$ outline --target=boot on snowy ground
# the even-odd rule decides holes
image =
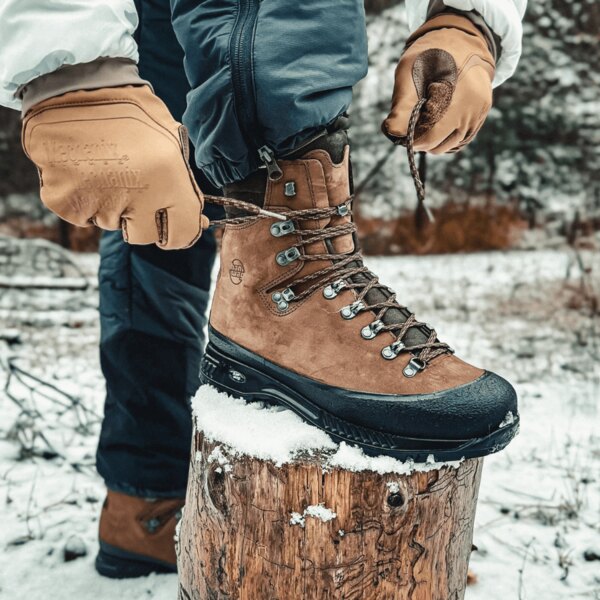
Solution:
[[[109,490],[101,512],[99,531],[99,539],[100,549],[95,561],[96,569],[103,576],[119,579],[144,576],[153,573],[176,573],[175,534],[176,525],[181,516],[184,499],[159,499],[153,500],[131,496]]]
[[[250,400],[263,400],[287,407],[337,440],[360,446],[367,452],[424,462],[431,454],[439,461],[488,455],[505,447],[518,431],[517,397],[511,385],[499,376],[460,361],[430,326],[420,322],[399,300],[419,282],[407,280],[399,298],[365,266],[357,246],[356,227],[351,218],[351,188],[347,134],[343,130],[320,138],[301,152],[301,156],[271,162],[268,177],[261,172],[225,190],[226,195],[285,217],[241,216],[242,204],[230,206],[221,249],[221,265],[210,318],[209,342],[202,364],[202,379],[218,389]]]

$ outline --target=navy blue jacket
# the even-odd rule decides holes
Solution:
[[[363,0],[335,0],[335,11],[331,0],[313,0],[302,2],[286,0],[171,0],[173,27],[185,54],[184,65],[191,87],[184,119],[196,148],[196,163],[213,183],[220,185],[244,178],[260,165],[259,149],[266,146],[281,156],[334,120],[349,108],[353,87],[367,72],[367,43]]]

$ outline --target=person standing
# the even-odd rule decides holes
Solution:
[[[351,218],[351,187],[346,114],[354,86],[366,73],[368,57],[363,3],[359,0],[311,0],[293,5],[279,0],[109,0],[97,4],[78,0],[5,0],[0,7],[0,103],[23,112],[23,147],[40,172],[42,201],[71,224],[105,228],[100,250],[101,363],[108,392],[96,464],[109,490],[100,521],[99,572],[112,578],[175,570],[174,527],[185,496],[191,429],[188,401],[198,387],[216,242],[208,221],[219,217],[218,209],[204,205],[204,193],[223,191],[228,197],[293,216],[284,222],[253,220],[227,226],[221,253],[221,269],[210,320],[209,346],[202,366],[203,380],[248,398],[267,394],[266,390],[293,390],[297,410],[305,416],[319,413],[315,425],[376,451],[403,456],[435,453],[483,455],[506,444],[517,429],[502,430],[506,413],[518,414],[514,389],[499,377],[461,362],[429,326],[420,323],[362,263]],[[395,142],[405,143],[413,114],[415,149],[434,153],[455,152],[475,138],[491,107],[492,89],[514,73],[519,57],[526,0],[406,0],[411,34],[396,71],[391,110],[382,131]]]

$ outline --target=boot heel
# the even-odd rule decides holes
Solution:
[[[177,573],[176,565],[170,565],[161,561],[154,561],[149,558],[140,556],[117,549],[107,550],[110,546],[102,544],[95,560],[95,567],[97,572],[102,576],[113,579],[122,579],[142,577],[146,576],[152,573]],[[116,550],[119,554],[112,554]]]

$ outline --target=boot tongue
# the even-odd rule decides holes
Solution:
[[[417,345],[427,342],[429,334],[425,327],[411,327],[407,332],[403,338],[403,342],[408,346]],[[404,324],[411,314],[409,310],[393,307],[387,310],[382,319],[385,325]],[[386,301],[391,295],[387,290],[379,288],[374,288],[366,294],[365,299],[368,304],[375,304]],[[367,274],[358,274],[351,278],[354,283],[367,283],[372,277]]]
[[[326,173],[331,173],[331,166],[327,167],[327,157],[323,157],[323,151],[327,153],[331,161],[335,164],[339,164],[347,160],[348,136],[347,131],[338,131],[332,134],[325,135],[313,141],[308,145],[294,153],[290,158],[313,158],[320,159],[323,164]],[[352,191],[352,184],[350,175],[347,170],[344,174],[345,182],[341,182],[330,176],[327,179],[330,205],[339,205]],[[354,239],[350,235],[328,240],[329,252],[344,253],[354,252]],[[427,342],[429,335],[427,328],[410,327],[403,339],[405,345],[417,345]],[[409,310],[397,308],[389,308],[382,319],[385,325],[404,324],[411,314]],[[369,291],[365,297],[367,304],[375,304],[386,301],[391,295],[386,289],[376,288]],[[373,277],[367,274],[359,274],[349,278],[355,283],[368,283]],[[333,217],[330,225],[339,225],[351,217]],[[362,261],[356,261],[348,266],[362,266]],[[346,169],[350,169],[348,160]]]
[[[346,148],[349,144],[349,138],[346,130],[340,130],[332,133],[322,135],[314,139],[308,143],[297,149],[290,154],[285,156],[286,160],[309,158],[312,151],[319,150],[326,151],[333,164],[340,164],[345,158]]]
[[[262,208],[264,205],[264,201],[267,185],[267,176],[266,171],[262,170],[252,174],[244,180],[223,186],[223,192],[225,196],[248,202]],[[228,218],[239,216],[247,213],[226,206],[225,211]]]
[[[349,198],[351,194],[349,143],[347,131],[341,130],[319,137],[293,155],[301,155],[302,160],[316,160],[321,163],[326,189],[326,205],[333,207],[342,207],[338,210],[343,210],[343,205]],[[349,233],[333,238],[327,246],[330,252],[340,254],[349,254],[355,252],[355,241],[353,235]],[[342,214],[329,216],[328,222],[321,222],[321,226],[339,226],[351,223],[351,214]]]

